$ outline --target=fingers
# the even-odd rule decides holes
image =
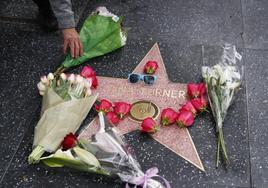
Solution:
[[[74,40],[71,40],[69,44],[70,46],[71,55],[74,59],[75,55],[75,44]]]
[[[63,49],[64,53],[66,53],[68,49],[69,48],[70,48],[70,52],[72,57],[74,58],[78,58],[78,57],[83,55],[83,46],[81,41],[79,37],[79,35],[75,29],[76,28],[72,28],[68,29],[63,29],[64,40],[64,44]]]
[[[80,50],[79,55],[82,56],[83,54],[83,45],[80,39],[79,40],[79,48]]]
[[[75,53],[74,55],[76,59],[77,58],[80,56],[79,53],[80,50],[79,47],[80,49],[79,42],[80,41],[76,40],[74,41],[75,47],[74,51]]]

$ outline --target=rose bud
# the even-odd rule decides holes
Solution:
[[[80,84],[84,82],[84,78],[82,76],[78,75],[76,77],[75,83],[76,81],[76,84]]]
[[[91,89],[92,83],[92,79],[91,78],[87,78],[85,82],[85,88],[89,89],[90,87]]]
[[[179,113],[176,120],[177,125],[182,128],[184,127],[188,127],[192,125],[194,122],[194,117],[192,113],[193,112],[187,111],[183,111],[179,112]]]
[[[61,79],[65,81],[67,78],[67,77],[65,73],[61,73],[60,75]]]
[[[130,112],[131,106],[131,104],[123,102],[116,102],[114,106],[114,111],[119,117],[121,119]]]
[[[154,120],[150,117],[147,118],[142,121],[141,127],[141,131],[144,132],[150,133],[154,133],[160,130],[160,129],[155,120]]]
[[[49,85],[49,82],[46,76],[42,76],[41,78],[41,82],[45,85]]]
[[[161,114],[161,124],[164,125],[168,125],[173,124],[176,120],[178,114],[177,113],[177,112],[170,108],[167,108],[163,110]]]
[[[92,92],[90,88],[87,88],[85,94],[85,96],[91,96]]]
[[[184,111],[188,111],[192,112],[192,113],[195,117],[197,113],[197,111],[191,102],[192,101],[188,101],[187,103],[182,106],[179,110],[179,112]]]
[[[158,67],[158,65],[156,61],[149,61],[145,64],[144,69],[144,73],[149,74],[154,74],[156,71]]]
[[[76,146],[77,144],[77,137],[72,133],[67,134],[64,138],[64,139],[62,143],[62,150],[65,151]]]
[[[118,124],[120,119],[119,118],[115,112],[108,112],[106,116],[110,123],[114,124],[114,125]]]
[[[54,79],[54,75],[51,73],[49,73],[47,77],[48,80],[50,81]]]
[[[76,75],[72,74],[68,77],[68,80],[72,85],[75,81],[75,76]]]
[[[81,72],[81,76],[85,77],[86,78],[94,76],[96,76],[96,73],[92,67],[88,66],[84,66],[84,67]]]
[[[198,112],[202,112],[207,111],[207,109],[208,103],[204,96],[201,96],[201,98],[196,98],[191,100],[192,105],[193,105]]]
[[[187,85],[187,90],[188,94],[190,97],[191,98],[198,98],[203,95],[205,94],[206,90],[205,84],[203,83],[197,84],[191,83]]]
[[[111,111],[112,107],[112,103],[109,101],[105,99],[103,99],[101,100],[99,105],[95,105],[95,108],[97,112],[101,112],[99,111],[106,113]]]

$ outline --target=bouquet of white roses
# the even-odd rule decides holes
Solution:
[[[202,75],[204,80],[206,84],[207,93],[210,105],[216,124],[216,131],[218,139],[217,150],[217,154],[216,167],[218,167],[220,155],[220,152],[222,152],[225,163],[228,165],[229,161],[225,144],[223,132],[223,123],[227,113],[229,107],[232,103],[235,94],[238,90],[241,84],[241,74],[239,68],[240,68],[237,64],[237,59],[241,60],[241,56],[236,50],[235,46],[225,44],[223,47],[223,52],[219,63],[211,67],[206,66],[202,67]]]
[[[97,98],[97,95],[91,95],[91,79],[86,79],[79,75],[72,74],[68,76],[62,73],[59,78],[53,77],[55,76],[51,73],[46,76],[41,77],[41,80],[38,84],[39,93],[43,96],[42,106],[41,113],[41,117],[35,129],[34,136],[33,150],[28,159],[29,163],[37,163],[42,155],[46,152],[55,152],[61,144],[62,139],[67,133],[76,131],[90,110]]]

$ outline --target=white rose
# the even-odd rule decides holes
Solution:
[[[68,77],[68,80],[72,85],[75,81],[75,76],[76,75],[72,74]]]
[[[85,83],[85,87],[88,89],[89,88],[91,88],[92,84],[92,80],[93,79],[90,78],[86,79]]]
[[[79,84],[83,83],[84,82],[84,78],[82,76],[78,75],[76,77],[76,83]]]
[[[42,76],[41,78],[41,82],[46,85],[50,84],[49,83],[49,82],[46,76]]]
[[[61,79],[65,81],[67,78],[66,74],[65,73],[61,73],[60,78],[61,76]]]
[[[47,80],[51,80],[50,81],[54,79],[54,75],[51,73],[49,73],[47,77],[49,79]]]
[[[89,87],[86,91],[85,96],[91,96],[92,92],[90,88]]]

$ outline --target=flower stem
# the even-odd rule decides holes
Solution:
[[[223,152],[223,154],[224,160],[227,166],[229,165],[229,161],[226,148],[224,138],[223,131],[221,127],[219,130],[219,137],[221,148]]]
[[[38,145],[38,147],[37,145],[29,156],[28,159],[28,163],[31,164],[38,163],[41,157],[44,153],[45,151],[43,147]]]
[[[61,66],[57,68],[58,69],[54,72],[54,76],[58,76],[67,69],[62,65]]]
[[[218,135],[217,147],[217,151],[216,164],[216,168],[218,168],[219,164],[220,150],[220,140]]]

